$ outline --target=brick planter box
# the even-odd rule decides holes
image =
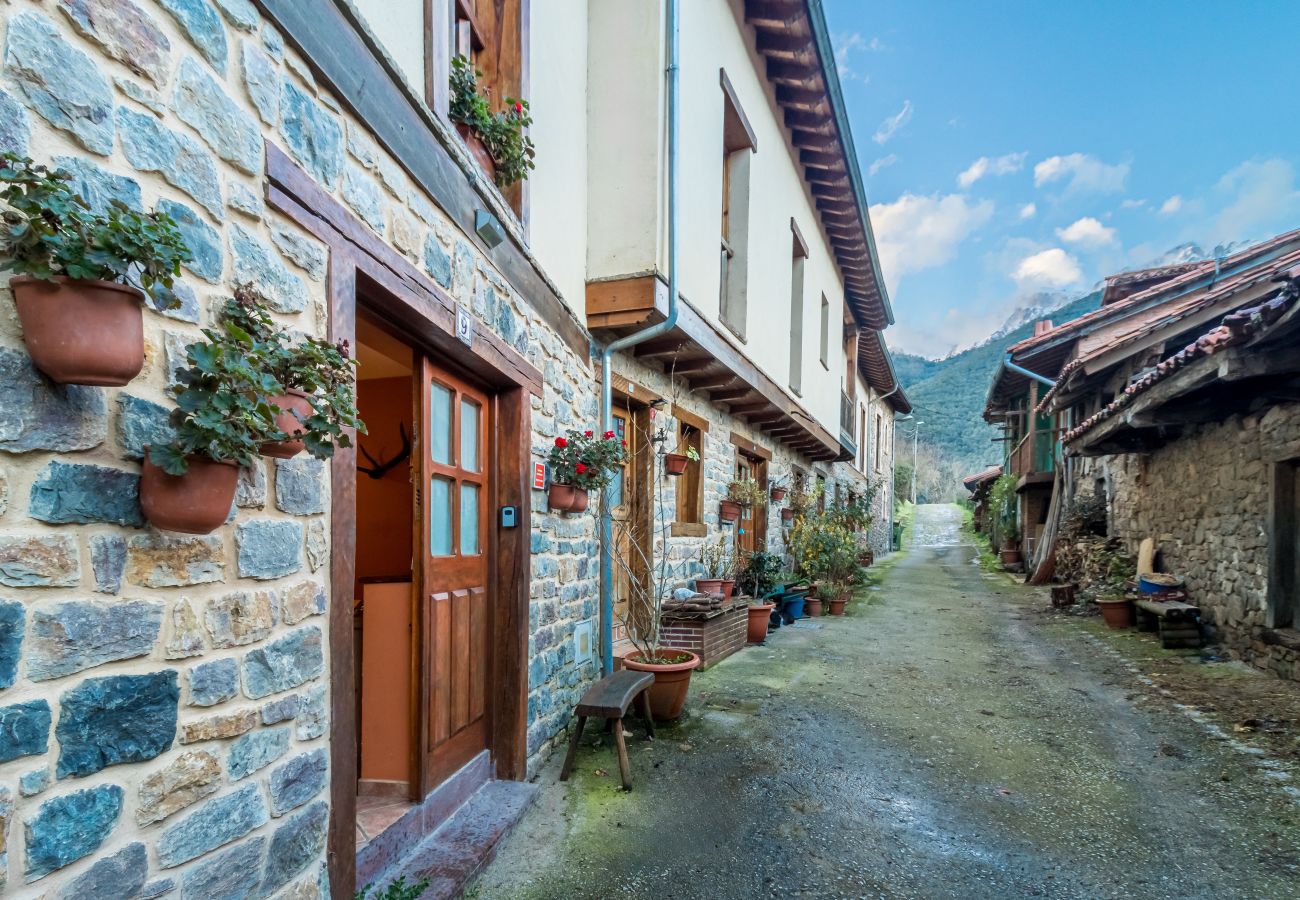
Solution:
[[[663,615],[661,622],[661,646],[692,651],[701,657],[701,669],[706,668],[746,646],[748,612],[748,598],[738,598],[721,609],[707,613],[683,615]]]

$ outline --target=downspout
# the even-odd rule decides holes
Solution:
[[[1055,381],[1018,365],[1013,362],[1009,353],[1004,360],[1003,364],[1006,369],[1033,379],[1050,387],[1055,387]]]
[[[613,431],[612,394],[612,357],[615,353],[672,331],[678,318],[678,212],[679,50],[680,0],[667,0],[667,38],[668,64],[665,71],[667,86],[667,131],[668,309],[666,318],[657,324],[617,339],[603,348],[601,356],[601,419],[603,431]],[[602,670],[607,675],[613,672],[613,527],[610,486],[605,486],[602,501],[600,555],[600,589],[602,629]]]

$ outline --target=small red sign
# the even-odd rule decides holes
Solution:
[[[539,490],[545,489],[546,485],[546,465],[539,462],[535,464],[533,488]]]

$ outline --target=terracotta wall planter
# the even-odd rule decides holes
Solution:
[[[569,484],[553,483],[548,488],[548,507],[553,511],[560,511],[581,512],[587,509],[589,501],[587,490]]]
[[[747,639],[749,643],[762,643],[767,637],[771,613],[775,605],[770,603],[753,605],[748,608]]]
[[[788,489],[781,487],[773,487],[770,492],[770,497],[775,502],[781,502],[785,497]]]
[[[457,131],[466,145],[471,155],[479,166],[491,181],[495,182],[496,169],[494,160],[481,139],[465,124],[458,122],[454,124]]]
[[[740,516],[741,507],[738,503],[728,500],[722,500],[720,503],[720,509],[719,513],[721,520],[729,522],[734,522],[738,520]]]
[[[27,351],[36,367],[57,383],[99,386],[121,386],[130,382],[142,370],[144,359],[142,303],[144,296],[137,288],[106,281],[81,281],[59,277],[52,281],[37,280],[27,276],[16,276],[10,281]]]
[[[214,461],[205,457],[188,456],[188,471],[182,476],[169,475],[145,456],[140,487],[140,504],[145,517],[154,527],[164,530],[194,534],[207,534],[221,526],[229,517],[238,481],[239,469],[234,463]]]
[[[292,389],[285,394],[268,398],[268,402],[280,410],[275,419],[276,428],[289,435],[301,435],[304,431],[302,421],[311,415],[313,411],[307,394],[301,391]],[[296,439],[274,442],[268,442],[260,447],[261,455],[285,459],[294,457],[305,449],[304,441]],[[295,416],[295,412],[300,413],[302,420]]]
[[[668,453],[664,457],[664,465],[665,473],[670,476],[679,476],[683,474],[689,462],[689,457],[683,454]]]
[[[623,659],[624,667],[633,671],[652,672],[656,678],[654,684],[650,689],[650,705],[653,718],[659,721],[672,721],[680,716],[686,701],[692,671],[700,665],[700,659],[696,654],[683,650],[666,649],[661,652],[690,657],[684,662],[669,664],[644,663],[638,650]]]

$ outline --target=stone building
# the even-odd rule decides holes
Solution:
[[[557,435],[597,424],[600,345],[661,315],[666,296],[665,133],[666,2],[400,0],[14,0],[0,8],[0,148],[66,169],[87,202],[170,212],[194,255],[174,290],[180,305],[145,310],[146,369],[124,389],[55,386],[31,366],[8,291],[0,301],[0,890],[14,895],[152,897],[339,896],[400,870],[404,855],[453,814],[507,823],[530,797],[526,780],[561,738],[576,698],[599,673],[600,584],[595,517],[550,512],[534,474]],[[683,246],[678,330],[614,357],[616,416],[634,446],[659,432],[699,447],[698,478],[661,479],[652,453],[635,454],[622,486],[661,484],[660,500],[636,507],[646,539],[691,578],[700,544],[721,535],[750,549],[784,547],[777,503],[735,528],[719,522],[718,502],[733,477],[825,484],[830,498],[878,487],[873,542],[884,552],[891,506],[893,414],[907,411],[881,332],[892,322],[820,5],[802,0],[682,3]],[[260,286],[281,324],[357,348],[359,406],[370,433],[331,461],[265,459],[243,473],[230,521],[208,536],[184,536],[149,528],[137,502],[143,447],[167,439],[173,372],[235,284]],[[448,118],[447,71],[455,54],[471,55],[494,96],[529,100],[537,169],[527,181],[502,190],[484,173]]]
[[[1300,642],[1295,631],[1300,596],[1296,472],[1300,451],[1300,405],[1295,400],[1300,364],[1296,281],[1300,276],[1300,232],[1290,232],[1223,259],[1113,276],[1107,282],[1100,309],[1012,348],[1012,360],[1050,378],[1054,385],[1041,398],[1036,411],[1055,420],[1059,441],[1054,507],[1063,510],[1077,494],[1098,492],[1108,500],[1109,531],[1135,554],[1143,538],[1156,541],[1158,569],[1183,576],[1213,638],[1236,657],[1288,678],[1300,678]]]

